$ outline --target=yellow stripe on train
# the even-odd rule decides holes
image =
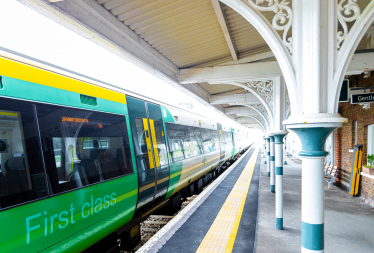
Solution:
[[[60,89],[82,94],[126,104],[126,95],[119,93],[87,83],[55,73],[41,69],[18,62],[4,58],[0,57],[0,75],[18,79]]]

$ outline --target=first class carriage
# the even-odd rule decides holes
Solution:
[[[181,199],[200,191],[212,178],[217,176],[237,154],[250,146],[250,137],[247,129],[235,123],[225,124],[154,101],[146,101],[139,96],[130,96],[94,81],[39,63],[18,55],[2,52],[0,58],[0,252],[106,252],[108,245],[118,248],[117,242],[121,241],[121,248],[128,250],[140,242],[140,223],[153,213],[173,214],[180,209]]]

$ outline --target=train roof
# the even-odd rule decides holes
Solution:
[[[229,122],[218,122],[204,115],[191,112],[158,100],[123,88],[101,80],[96,79],[50,63],[26,55],[1,47],[0,48],[0,57],[7,58],[42,70],[50,72],[83,82],[109,90],[138,98],[161,105],[163,107],[163,111],[167,110],[171,115],[168,119],[164,118],[168,122],[211,129],[235,132],[235,128],[239,132],[249,132],[249,129],[241,125],[223,114]]]

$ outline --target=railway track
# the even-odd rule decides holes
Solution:
[[[147,219],[140,224],[141,226],[141,243],[132,251],[131,252],[123,251],[123,253],[135,253],[139,249],[150,239],[163,227],[171,220],[190,203],[199,195],[192,195],[194,196],[188,197],[182,202],[181,209],[176,213],[172,216],[164,215],[152,215]],[[204,190],[211,184],[209,183],[202,189]],[[243,154],[239,154],[236,158],[235,160],[241,158],[239,157]]]
[[[148,219],[141,223],[141,243],[130,253],[134,253],[143,245],[150,239],[163,227],[182,210],[199,195],[194,195],[190,197],[189,197],[183,202],[180,210],[172,216],[162,215],[151,215]]]

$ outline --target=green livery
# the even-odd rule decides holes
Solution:
[[[0,145],[7,147],[0,155],[0,252],[96,252],[104,245],[101,240],[106,239],[117,246],[117,237],[123,241],[122,249],[129,250],[140,241],[139,223],[160,208],[174,206],[169,204],[188,194],[187,187],[200,183],[207,175],[216,174],[226,166],[227,161],[249,146],[249,136],[226,126],[222,131],[222,125],[200,116],[131,97],[74,79],[31,66],[0,57],[0,76],[3,87],[0,91]]]

